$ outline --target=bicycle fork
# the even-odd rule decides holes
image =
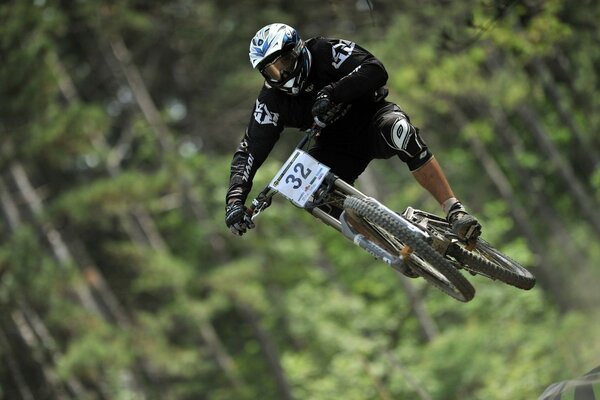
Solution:
[[[339,220],[341,227],[341,233],[355,244],[376,258],[392,266],[400,267],[407,261],[411,251],[403,251],[408,248],[406,245],[398,255],[392,254],[366,237],[366,236],[357,231],[349,222],[347,214],[345,210],[341,215]]]

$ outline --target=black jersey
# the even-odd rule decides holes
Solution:
[[[305,43],[311,58],[311,65],[304,91],[294,97],[265,83],[256,100],[247,130],[233,157],[227,201],[231,198],[238,198],[245,201],[252,186],[252,181],[257,170],[268,156],[284,128],[289,127],[305,129],[312,126],[313,120],[311,109],[319,90],[328,85],[332,85],[332,102],[350,105],[349,111],[322,131],[320,140],[341,143],[364,132],[378,110],[388,103],[376,98],[376,92],[385,85],[388,77],[383,64],[366,50],[352,41],[319,37],[310,39]]]

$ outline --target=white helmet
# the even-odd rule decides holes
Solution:
[[[310,53],[294,28],[282,23],[275,23],[266,26],[259,30],[251,41],[249,51],[250,61],[253,67],[259,70],[264,77],[268,85],[293,95],[299,94],[305,86],[307,77],[310,69],[311,59]]]

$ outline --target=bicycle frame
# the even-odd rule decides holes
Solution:
[[[307,211],[327,225],[335,229],[358,246],[362,248],[375,257],[400,270],[404,270],[406,259],[411,255],[411,249],[402,245],[395,239],[386,238],[367,223],[356,223],[356,216],[348,215],[343,209],[344,198],[351,196],[361,199],[367,199],[368,196],[329,171],[313,196],[313,200],[303,207]],[[271,200],[279,192],[267,185],[252,202],[249,209],[253,220],[271,204]],[[423,236],[425,240],[430,241],[430,237],[426,230],[416,226],[404,218],[400,218],[403,224],[412,230]],[[295,149],[303,149],[311,139],[319,134],[318,128],[313,128],[304,136]],[[342,210],[338,218],[320,207],[336,206]]]
[[[334,174],[328,167],[306,153],[303,148],[320,133],[319,128],[313,127],[305,135],[271,181],[256,197],[248,210],[253,220],[270,205],[273,197],[278,193],[337,231],[368,253],[406,275],[412,277],[420,276],[451,296],[461,301],[468,301],[474,297],[474,289],[457,270],[465,268],[473,274],[480,274],[492,279],[496,279],[522,289],[530,289],[535,283],[535,278],[527,270],[492,247],[484,241],[475,240],[465,243],[454,234],[445,219],[429,213],[409,207],[400,215],[376,200],[366,195]]]

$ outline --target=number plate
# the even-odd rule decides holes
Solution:
[[[317,189],[325,177],[330,168],[319,162],[302,150],[296,149],[278,172],[269,185],[272,189],[276,190],[295,204],[300,207],[304,207],[310,197]]]

